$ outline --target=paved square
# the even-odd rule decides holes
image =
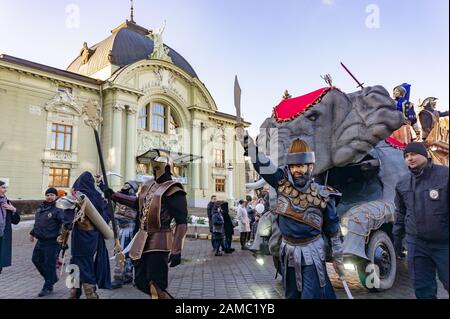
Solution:
[[[169,292],[177,299],[189,299],[193,298],[204,299],[237,299],[248,298],[267,299],[271,298],[276,299],[284,298],[280,275],[274,279],[275,271],[271,261],[271,257],[266,257],[264,265],[259,265],[249,251],[240,251],[237,243],[233,243],[236,250],[233,254],[227,254],[215,257],[209,240],[186,239],[182,264],[169,270]],[[14,227],[13,236],[13,266],[4,269],[0,277],[0,298],[36,298],[43,284],[43,280],[31,261],[32,251],[35,244],[28,241],[28,237],[33,221],[25,221]],[[355,299],[414,298],[414,294],[408,280],[406,264],[402,261],[398,266],[398,272],[396,282],[393,288],[387,291],[379,293],[370,293],[360,284],[356,274],[351,272],[348,276],[348,282]],[[131,286],[127,285],[120,289],[114,290],[99,290],[100,298],[117,299],[145,299],[149,297]],[[65,286],[65,277],[55,285],[53,294],[44,298],[59,299],[66,299],[69,292]],[[329,272],[332,283],[339,299],[346,299],[345,293],[340,282],[335,273],[331,264],[328,264]],[[446,292],[439,284],[439,298],[449,298]],[[108,246],[112,252],[112,241],[108,241]],[[111,261],[112,268],[115,263]]]

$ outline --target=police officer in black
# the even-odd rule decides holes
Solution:
[[[35,221],[34,226],[30,233],[30,241],[34,241],[35,237],[38,240],[35,246],[32,257],[32,261],[45,281],[42,289],[38,295],[40,297],[47,296],[53,292],[53,286],[58,280],[56,272],[56,263],[60,247],[56,240],[60,232],[61,226],[65,221],[64,218],[64,211],[55,206],[58,193],[56,189],[51,187],[45,193],[46,200],[38,207],[35,216]]]
[[[427,299],[436,298],[437,293],[436,272],[444,287],[448,291],[449,267],[449,181],[449,174],[448,167],[440,165],[433,164],[429,158],[425,146],[417,142],[411,142],[404,150],[405,161],[411,173],[400,179],[396,187],[396,221],[394,227],[394,244],[398,256],[402,254],[402,242],[406,233],[408,269],[413,286],[415,290],[415,294],[418,299]]]

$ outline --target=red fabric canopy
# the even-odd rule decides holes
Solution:
[[[326,93],[332,89],[336,89],[333,87],[325,87],[312,92],[305,95],[293,98],[286,99],[281,102],[274,108],[273,115],[275,119],[279,122],[288,121],[303,113],[310,107],[319,102]]]
[[[390,136],[391,137],[386,138],[385,142],[386,141],[389,144],[394,147],[402,150],[405,149],[406,146],[407,145],[397,140]]]

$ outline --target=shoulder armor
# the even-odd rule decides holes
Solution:
[[[182,185],[183,184],[181,184],[177,182],[170,186],[168,190],[165,193],[165,194],[167,197],[172,195],[178,192],[183,192],[185,195],[186,193]]]
[[[322,197],[327,198],[331,196],[335,196],[340,197],[342,196],[342,193],[341,193],[336,189],[330,186],[324,186],[320,185],[320,191],[319,193]]]

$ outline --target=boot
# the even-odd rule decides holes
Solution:
[[[115,289],[122,288],[123,284],[123,282],[124,281],[120,280],[115,279],[111,284],[112,289]]]
[[[81,289],[74,288],[70,288],[69,292],[69,296],[68,299],[79,299],[81,294],[81,291],[78,291]]]
[[[95,285],[91,284],[83,283],[82,286],[87,300],[88,299],[99,299],[99,297],[95,290]]]
[[[174,299],[174,297],[170,295],[167,291],[160,288],[155,282],[151,281],[149,285],[150,291],[150,299]]]
[[[124,275],[123,284],[126,285],[124,284],[129,284],[133,282],[133,277],[131,276]]]

